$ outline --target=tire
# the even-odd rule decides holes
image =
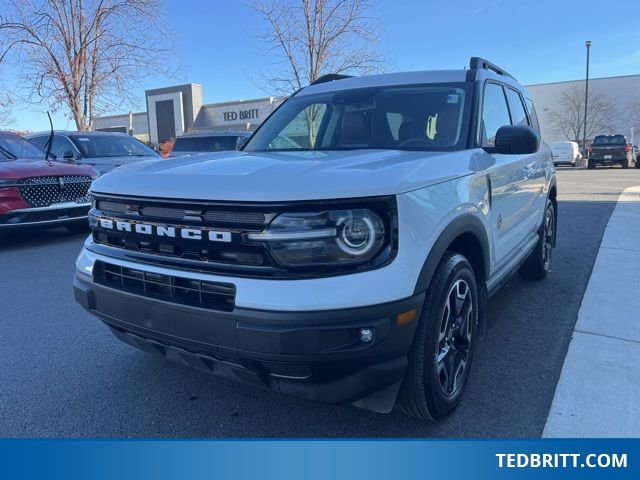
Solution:
[[[546,277],[551,268],[552,253],[555,241],[556,217],[554,205],[548,198],[547,200],[544,217],[542,224],[538,232],[539,238],[535,247],[519,270],[520,275],[525,278],[531,280],[541,280]]]
[[[597,166],[596,165],[593,161],[589,160],[588,160],[587,164],[587,168],[589,169],[593,169]]]
[[[625,160],[621,163],[621,167],[624,169],[628,169],[629,167],[629,160],[627,159]]]
[[[86,224],[82,223],[83,224],[74,224],[66,226],[66,228],[70,233],[75,234],[83,234],[90,233],[91,229],[88,223],[88,221]]]
[[[635,167],[636,169],[640,169],[640,158],[638,158],[637,160],[636,158]]]
[[[396,403],[396,408],[406,414],[422,420],[438,420],[452,412],[459,404],[463,394],[471,368],[478,330],[478,316],[479,308],[478,289],[472,267],[464,256],[453,252],[446,252],[435,273],[428,289],[413,344],[408,357],[409,364]],[[455,312],[455,319],[449,314]]]

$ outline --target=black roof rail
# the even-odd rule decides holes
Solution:
[[[514,77],[503,69],[492,63],[487,60],[480,57],[471,57],[470,62],[470,69],[474,70],[481,69],[490,70],[500,75],[506,76],[516,80]]]
[[[330,73],[331,74],[326,74],[320,77],[311,83],[309,84],[312,85],[320,84],[322,83],[326,83],[331,81],[344,79],[353,77],[351,75],[347,75]]]

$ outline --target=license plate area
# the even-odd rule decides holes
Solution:
[[[604,159],[611,159],[612,157],[612,155],[604,155]]]

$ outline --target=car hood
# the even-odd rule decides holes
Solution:
[[[466,175],[485,168],[491,159],[482,149],[462,152],[424,152],[389,150],[368,150],[297,152],[251,152],[233,151],[174,158],[151,162],[146,161],[120,167],[96,180],[92,186],[92,192],[118,195],[200,200],[257,202],[264,201],[286,201],[366,197],[401,193]]]
[[[146,160],[158,160],[162,158],[158,156],[119,156],[115,157],[106,157],[84,158],[78,162],[84,164],[101,165],[110,165],[114,167]]]
[[[41,159],[31,159],[25,158],[23,159],[16,159],[0,161],[0,179],[17,179],[29,177],[48,176],[75,175],[97,175],[96,170],[90,166],[77,165],[73,164],[54,161],[49,162]]]
[[[139,157],[135,156],[120,156],[116,157],[105,157],[85,158],[75,161],[80,165],[92,165],[101,175],[111,171],[116,168],[125,165],[146,160],[158,160],[162,158],[158,156],[143,156]]]
[[[207,153],[210,153],[208,152],[188,151],[172,151],[169,157],[170,158],[174,158],[192,155]]]

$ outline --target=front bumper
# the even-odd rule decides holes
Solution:
[[[88,214],[90,207],[89,203],[82,204],[74,203],[66,203],[62,204],[55,204],[48,207],[27,208],[15,209],[0,215],[0,231],[55,228],[78,224],[84,224],[88,225]]]
[[[424,292],[399,301],[366,307],[320,311],[280,311],[237,308],[226,312],[173,303],[126,292],[95,283],[91,277],[78,272],[74,279],[75,298],[84,308],[104,321],[118,338],[136,347],[162,354],[166,357],[222,377],[272,389],[284,393],[320,402],[337,404],[350,403],[397,384],[402,380],[407,364],[407,359],[424,299]],[[416,309],[416,315],[412,321],[399,326],[398,315]],[[373,340],[367,343],[360,340],[359,332],[362,327],[373,330]],[[282,288],[287,288],[287,282],[282,282]]]

